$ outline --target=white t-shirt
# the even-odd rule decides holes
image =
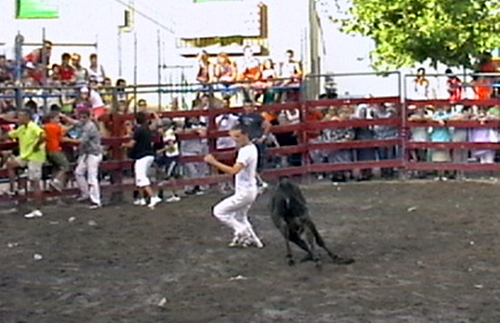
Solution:
[[[256,173],[258,158],[258,150],[254,144],[249,144],[238,149],[238,153],[236,163],[240,163],[244,165],[244,168],[240,172],[236,174],[235,179],[235,191],[237,192],[242,191],[257,190]]]
[[[226,114],[224,115],[218,115],[215,120],[219,131],[224,131],[231,130],[238,122],[238,116],[231,114]],[[219,149],[223,149],[234,148],[236,145],[233,139],[229,137],[221,137],[217,139],[216,148]]]
[[[104,103],[101,96],[97,91],[93,90],[91,90],[90,93],[89,100],[92,106],[92,108],[99,108],[104,107]]]
[[[165,151],[165,156],[168,157],[176,157],[180,155],[179,145],[177,139],[177,137],[174,130],[173,129],[169,129],[164,132],[163,139],[163,141],[165,144],[167,148]]]

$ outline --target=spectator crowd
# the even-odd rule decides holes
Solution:
[[[9,194],[17,194],[16,179],[22,174],[32,183],[37,208],[25,216],[29,218],[42,216],[41,180],[47,180],[51,188],[60,192],[74,179],[80,191],[79,201],[88,203],[90,208],[101,208],[100,182],[108,175],[100,169],[101,162],[110,156],[109,147],[103,146],[101,139],[110,136],[114,127],[110,112],[126,115],[132,105],[136,108],[135,120],[120,127],[120,137],[130,139],[121,147],[135,163],[133,171],[137,188],[134,195],[136,205],[153,207],[162,200],[169,202],[179,201],[182,195],[202,195],[207,187],[200,184],[181,188],[175,184],[180,177],[195,178],[209,175],[211,171],[205,163],[181,163],[180,156],[199,156],[208,153],[209,118],[204,116],[196,116],[185,118],[163,118],[149,109],[146,100],[133,97],[126,89],[126,80],[118,79],[114,87],[95,54],[90,55],[88,66],[83,68],[80,55],[64,53],[59,64],[50,65],[51,43],[47,41],[43,46],[24,57],[21,78],[16,80],[16,67],[4,57],[0,57],[0,87],[6,97],[0,100],[2,124],[0,130],[3,139],[18,141],[18,146],[12,150],[2,152],[1,165],[7,169],[9,176]],[[449,120],[476,120],[480,122],[500,119],[499,107],[461,106],[453,103],[463,98],[463,87],[460,78],[448,71],[447,87],[450,104],[445,106],[410,106],[408,116],[402,116],[400,107],[390,104],[362,104],[312,108],[304,115],[298,110],[259,111],[259,107],[264,104],[298,101],[303,74],[300,62],[295,60],[293,50],[286,51],[287,59],[279,65],[268,59],[261,63],[253,54],[250,47],[245,47],[243,59],[238,63],[234,62],[224,53],[219,54],[213,62],[204,50],[198,57],[199,67],[196,79],[199,84],[197,97],[192,103],[191,110],[219,109],[232,107],[234,97],[238,97],[243,106],[243,113],[219,113],[214,121],[218,130],[227,131],[240,122],[249,129],[250,139],[257,145],[259,152],[259,172],[266,168],[301,166],[305,160],[303,154],[297,153],[282,156],[266,154],[267,148],[293,146],[305,139],[296,131],[272,133],[272,126],[298,124],[304,121],[334,121],[405,118],[415,123],[433,121],[433,126],[412,127],[407,138],[414,142],[498,142],[499,134],[497,128],[459,128],[446,125]],[[333,127],[307,131],[305,138],[309,143],[334,143],[358,140],[388,140],[401,138],[401,128],[396,125],[375,125],[362,127]],[[390,160],[402,157],[401,146],[371,148],[311,150],[306,157],[312,163],[348,163],[358,161]],[[492,149],[419,149],[410,151],[410,161],[494,163],[498,151]],[[316,174],[317,178],[329,177],[333,181],[368,180],[374,177],[375,169],[365,169]],[[479,101],[495,96],[494,79],[487,76],[479,76],[474,90]],[[424,69],[420,68],[414,81],[414,91],[426,99],[432,99],[432,90]],[[216,139],[216,151],[234,153],[235,143],[228,136]],[[20,83],[25,88],[24,108],[20,109],[16,106],[14,86]],[[392,178],[398,174],[394,168],[381,169],[381,177]],[[445,180],[451,177],[462,177],[464,174],[439,172],[437,179]],[[153,191],[150,170],[155,172],[159,189]],[[219,188],[224,194],[232,189],[231,183],[220,183]],[[170,196],[165,196],[161,187],[167,184],[172,188]],[[268,185],[258,176],[259,187],[264,190]],[[172,110],[178,109],[178,101],[175,97],[172,101]],[[179,140],[180,135],[190,135],[189,139]],[[424,177],[426,173],[416,172],[413,176]],[[321,95],[319,99],[330,99],[329,95]],[[229,156],[225,162],[232,163]]]

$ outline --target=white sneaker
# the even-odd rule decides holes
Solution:
[[[93,202],[89,205],[89,209],[93,210],[98,209],[100,209],[102,207],[101,203],[93,203]]]
[[[261,248],[265,247],[264,246],[260,239],[256,237],[251,237],[249,236],[242,241],[241,244],[243,247],[247,247],[254,246],[260,249]]]
[[[233,239],[232,240],[229,244],[228,246],[232,248],[237,247],[241,247],[242,245],[243,238],[239,235],[234,235]]]
[[[269,185],[265,182],[261,182],[260,186],[258,188],[258,193],[260,194],[264,193],[264,192],[268,187]]]
[[[165,201],[170,203],[173,202],[177,202],[181,200],[182,199],[178,196],[175,195],[170,197]]]
[[[133,205],[140,206],[146,206],[147,204],[146,200],[143,198],[139,199],[138,199],[133,202]]]
[[[159,203],[163,200],[162,199],[158,197],[151,197],[150,202],[148,206],[149,208],[153,208]]]
[[[25,218],[29,219],[38,217],[42,217],[43,215],[43,213],[39,210],[33,210],[33,211],[29,213],[24,215]]]

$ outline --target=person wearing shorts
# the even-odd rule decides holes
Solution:
[[[233,229],[233,239],[229,245],[230,247],[247,246],[255,246],[259,248],[264,247],[261,241],[256,235],[248,218],[248,212],[257,197],[258,193],[256,174],[258,158],[258,152],[256,147],[250,139],[249,132],[245,126],[241,124],[236,124],[229,133],[231,137],[236,143],[238,147],[238,152],[236,161],[232,166],[224,164],[217,160],[213,155],[209,154],[204,157],[204,161],[222,171],[235,176],[235,193],[214,206],[213,211],[213,215],[223,223]]]
[[[27,175],[33,190],[35,207],[32,211],[25,215],[25,218],[43,217],[41,209],[43,202],[43,193],[41,189],[40,183],[42,176],[42,169],[43,165],[46,160],[45,143],[45,133],[42,128],[32,121],[31,111],[27,110],[21,110],[18,114],[18,127],[2,136],[5,139],[17,139],[19,147],[19,155],[11,159],[7,162],[7,168],[10,180],[10,191],[14,193],[14,185],[16,178],[16,170],[20,168],[27,168]]]
[[[51,187],[60,192],[65,185],[66,179],[66,175],[69,170],[70,165],[68,159],[62,149],[61,142],[66,130],[60,123],[59,112],[57,111],[51,111],[48,115],[43,118],[44,123],[43,128],[45,132],[46,142],[47,160],[56,168],[56,172],[53,178],[49,183]]]
[[[131,148],[131,156],[134,160],[134,174],[136,187],[139,189],[139,198],[133,203],[136,205],[143,206],[147,205],[149,208],[153,208],[162,200],[154,192],[151,186],[151,182],[148,176],[148,172],[154,161],[153,135],[149,126],[149,122],[147,114],[143,112],[138,112],[136,115],[136,119],[137,127],[135,128],[132,140],[127,143],[123,144],[123,148]],[[149,204],[145,203],[148,196],[150,200]]]
[[[158,147],[157,153],[156,164],[160,167],[164,169],[164,177],[159,186],[170,184],[172,188],[172,195],[165,201],[170,202],[177,202],[181,200],[177,192],[176,179],[181,178],[180,155],[180,151],[178,141],[174,128],[171,124],[164,133],[162,139],[162,147]]]
[[[244,101],[243,112],[239,118],[239,123],[244,125],[248,129],[250,140],[256,145],[258,152],[258,162],[256,176],[259,189],[261,193],[268,187],[268,184],[262,180],[260,174],[263,169],[265,159],[266,143],[267,138],[270,133],[271,126],[270,122],[266,120],[256,111],[256,107],[252,101]]]

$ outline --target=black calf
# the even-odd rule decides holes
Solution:
[[[319,257],[316,250],[316,244],[326,251],[334,263],[339,264],[351,264],[355,260],[341,258],[328,249],[309,215],[306,201],[298,186],[290,182],[287,178],[282,178],[278,183],[273,194],[270,207],[271,211],[271,217],[274,224],[280,231],[285,238],[287,253],[288,264],[293,266],[294,262],[289,241],[292,242],[308,253],[301,262],[312,260],[316,262],[317,266],[321,265]]]

